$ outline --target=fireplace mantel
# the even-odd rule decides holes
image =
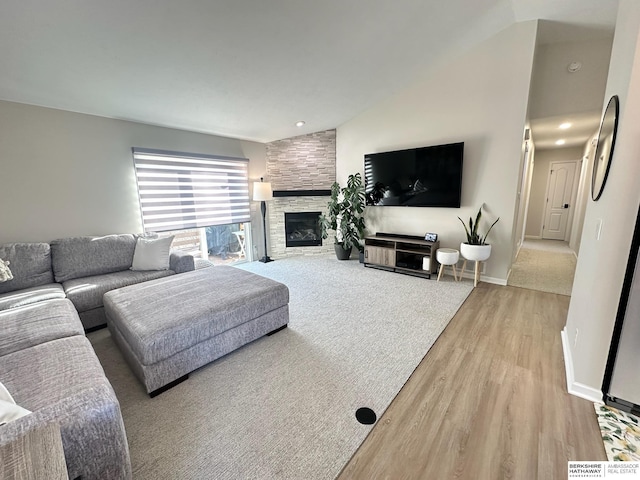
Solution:
[[[317,196],[331,196],[331,189],[315,189],[313,190],[273,190],[273,197],[294,197]]]

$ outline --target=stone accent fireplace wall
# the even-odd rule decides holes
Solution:
[[[336,178],[336,130],[323,131],[268,143],[266,148],[267,156],[267,178],[272,184],[273,191],[329,190]],[[284,212],[301,212],[320,211],[326,214],[329,196],[299,196],[275,197],[267,207],[269,243],[270,247],[269,255],[275,259],[293,255],[307,255],[333,252],[333,235],[323,241],[323,246],[286,247]]]
[[[266,148],[267,160],[267,176],[274,190],[298,190],[329,189],[336,178],[336,130],[329,130],[272,142],[267,144]]]
[[[319,246],[293,247],[286,247],[285,223],[284,216],[285,212],[301,212],[320,211],[326,214],[326,205],[329,197],[317,197],[295,197],[275,198],[270,203],[268,207],[270,209],[268,213],[269,223],[268,229],[271,248],[270,255],[274,259],[286,257],[292,255],[307,255],[333,252],[333,235],[323,241],[323,245]]]

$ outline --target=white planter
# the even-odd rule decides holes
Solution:
[[[460,247],[460,251],[463,257],[468,260],[475,261],[483,261],[487,260],[490,256],[491,252],[491,244],[479,245],[471,245],[467,243],[461,243]]]

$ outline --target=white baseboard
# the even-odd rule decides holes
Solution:
[[[540,240],[542,239],[542,236],[540,235],[525,235],[525,239]]]
[[[481,274],[480,278],[480,282],[484,282],[503,286],[507,286],[507,280],[505,279],[490,277]],[[462,273],[462,277],[473,280],[474,278],[474,273],[472,272],[470,273],[466,271]]]
[[[561,331],[561,335],[566,373],[567,389],[569,394],[594,402],[602,402],[602,392],[599,390],[584,384],[575,381],[574,376],[573,362],[570,354],[569,343],[566,327]]]
[[[461,256],[457,264],[458,273],[463,277],[469,279],[474,279],[474,267],[475,269],[474,261],[467,261],[467,269],[463,270],[462,266],[464,262],[464,258]],[[482,261],[481,266],[480,277],[480,281],[482,281],[503,286],[507,286],[507,279],[486,276],[484,273],[486,267],[486,263]]]
[[[481,276],[480,280],[485,282],[503,286],[507,286],[507,280],[505,279],[493,277]]]

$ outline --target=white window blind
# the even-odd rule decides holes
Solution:
[[[134,163],[144,232],[157,232],[245,222],[250,220],[248,176],[248,159],[135,148],[133,148]]]

